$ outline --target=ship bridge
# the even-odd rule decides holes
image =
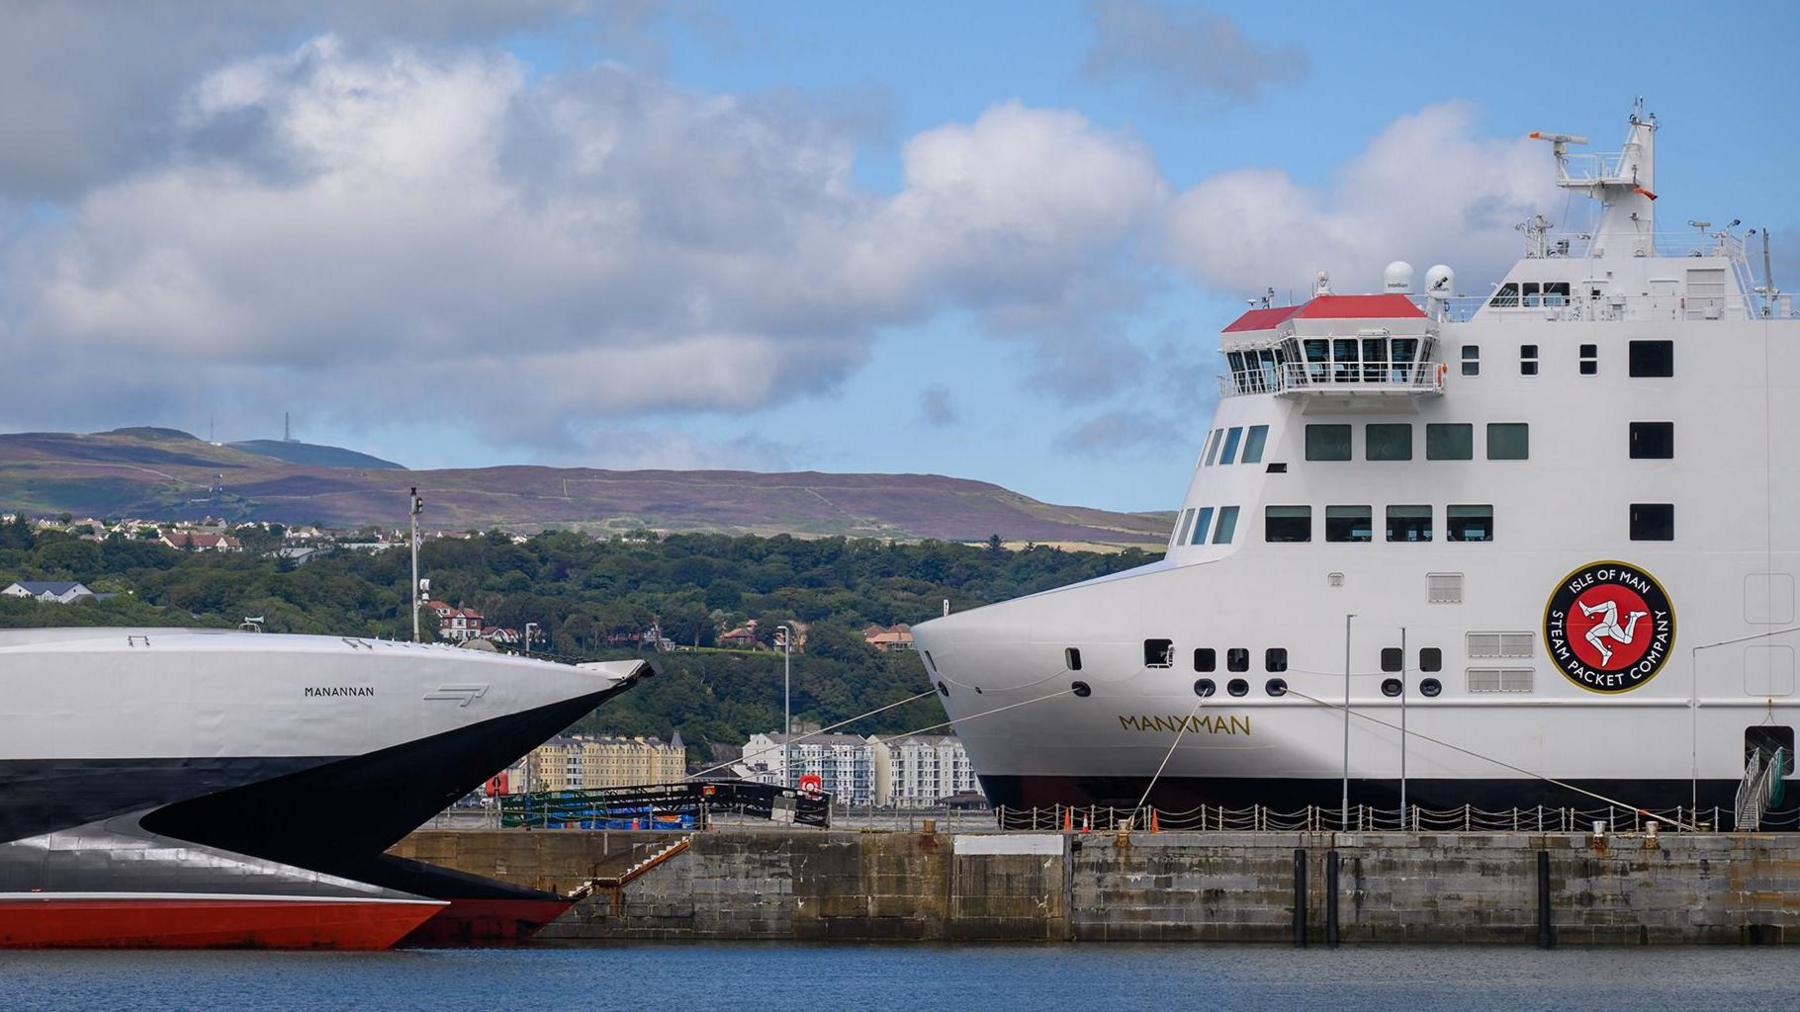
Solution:
[[[1323,291],[1297,306],[1252,308],[1224,329],[1220,346],[1229,367],[1220,377],[1221,395],[1270,394],[1289,399],[1328,400],[1339,408],[1366,404],[1372,408],[1391,407],[1394,400],[1443,394],[1445,370],[1439,358],[1436,324],[1403,294],[1335,295]]]

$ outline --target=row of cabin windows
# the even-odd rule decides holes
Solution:
[[[1674,358],[1674,342],[1669,340],[1636,340],[1628,342],[1628,375],[1635,378],[1669,378],[1673,376]],[[1598,374],[1598,350],[1596,344],[1581,344],[1578,348],[1579,374],[1590,376]],[[1465,376],[1476,376],[1480,374],[1480,345],[1462,345],[1460,358],[1461,374]],[[1540,353],[1537,344],[1521,344],[1520,349],[1520,371],[1522,375],[1537,375],[1539,371]]]
[[[1263,458],[1269,427],[1265,425],[1254,425],[1247,428],[1240,426],[1212,430],[1206,443],[1203,458],[1203,466],[1226,465],[1240,462],[1239,451],[1241,441],[1242,451],[1241,462],[1248,464],[1260,463]]]
[[[1217,507],[1215,520],[1215,507],[1208,506],[1185,510],[1178,524],[1173,541],[1174,546],[1207,544],[1210,532],[1211,544],[1230,544],[1233,540],[1240,510],[1238,506]]]
[[[1308,505],[1270,505],[1265,507],[1265,541],[1273,543],[1311,542],[1313,535],[1313,508]],[[1433,538],[1433,507],[1429,505],[1390,505],[1385,508],[1385,540],[1389,542],[1430,542]],[[1373,509],[1365,505],[1327,505],[1324,512],[1326,542],[1368,542],[1373,540]],[[1445,517],[1445,538],[1451,541],[1486,542],[1494,539],[1494,511],[1491,505],[1447,505]]]
[[[1364,427],[1364,457],[1371,461],[1411,461],[1414,457],[1413,425],[1409,423],[1367,423]],[[1474,428],[1472,423],[1426,423],[1425,456],[1430,460],[1473,460]],[[1305,432],[1305,456],[1308,461],[1348,461],[1352,459],[1352,428],[1350,424],[1307,424]],[[1490,460],[1529,460],[1529,424],[1522,422],[1496,422],[1486,424],[1486,457]]]
[[[1149,668],[1173,668],[1176,654],[1174,642],[1168,639],[1145,639],[1143,643],[1143,664]],[[1264,652],[1264,670],[1273,673],[1285,672],[1288,668],[1288,652],[1286,648],[1267,648]],[[1217,651],[1213,648],[1196,648],[1193,652],[1194,670],[1202,674],[1217,671]],[[1226,649],[1227,670],[1233,672],[1248,672],[1250,665],[1251,650],[1242,647]],[[1081,650],[1076,647],[1067,647],[1065,651],[1065,667],[1071,671],[1082,671]]]
[[[1370,461],[1409,461],[1414,459],[1413,426],[1409,423],[1365,423],[1364,428],[1364,459]],[[1426,458],[1432,460],[1473,460],[1473,423],[1426,423]],[[1306,459],[1310,461],[1347,461],[1352,459],[1352,426],[1348,424],[1310,424],[1306,426]],[[1630,422],[1628,448],[1631,459],[1671,459],[1673,455],[1673,422]],[[1529,423],[1487,423],[1485,431],[1487,460],[1529,460]]]

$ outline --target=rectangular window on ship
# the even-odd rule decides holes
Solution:
[[[1214,511],[1212,506],[1201,508],[1197,515],[1190,544],[1195,545],[1204,545]]]
[[[1220,508],[1212,544],[1230,544],[1234,536],[1239,509],[1236,505]]]
[[[1265,425],[1257,425],[1248,427],[1243,450],[1242,463],[1253,464],[1262,462],[1269,427]]]
[[[1236,463],[1236,456],[1243,430],[1242,426],[1230,428],[1227,433],[1220,456],[1220,464],[1225,465]]]
[[[1428,423],[1426,435],[1427,460],[1472,460],[1473,437],[1472,423]]]
[[[1408,423],[1370,423],[1365,426],[1365,459],[1372,461],[1409,461],[1413,459],[1412,436],[1412,426]]]
[[[1451,505],[1447,507],[1446,521],[1447,541],[1484,542],[1493,540],[1494,532],[1493,506],[1489,505]]]
[[[1369,506],[1340,505],[1326,507],[1325,516],[1326,542],[1368,542],[1372,540],[1372,512]]]
[[[1488,423],[1486,428],[1487,440],[1487,459],[1492,460],[1524,460],[1529,458],[1529,423]]]
[[[1269,505],[1265,509],[1265,541],[1273,543],[1288,543],[1309,542],[1311,538],[1311,507],[1306,505],[1288,506]]]
[[[1386,508],[1386,541],[1391,542],[1430,542],[1432,538],[1432,505],[1391,505]]]
[[[1347,461],[1351,459],[1351,426],[1347,424],[1308,424],[1306,428],[1306,459],[1310,461]]]

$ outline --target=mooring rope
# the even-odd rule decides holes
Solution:
[[[914,695],[786,741],[781,745],[775,745],[741,756],[736,760],[732,760],[689,775],[685,778],[690,780],[723,769],[750,758],[779,750],[785,745],[790,745],[832,732],[847,725],[932,695],[937,690],[928,689]]]
[[[1144,807],[1155,784],[1165,770],[1188,727],[1192,725],[1206,697],[1201,695],[1197,700],[1186,721],[1179,727],[1175,737],[1156,772],[1151,778],[1137,804],[1136,809],[1140,810]]]
[[[1612,806],[1647,815],[1653,814],[1646,809],[1507,762],[1503,760],[1448,742],[1409,728],[1404,730],[1395,724],[1348,708],[1349,713],[1364,720],[1398,731],[1407,736],[1421,739],[1451,750],[1600,801]],[[1287,693],[1331,709],[1344,710],[1346,706],[1317,698],[1290,687]],[[1678,830],[1695,831],[1694,825],[1683,825],[1678,819],[1673,821]]]

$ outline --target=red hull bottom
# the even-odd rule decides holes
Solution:
[[[518,944],[527,941],[538,931],[572,906],[572,901],[515,899],[454,899],[443,908],[401,940],[400,944],[407,947],[421,947]]]
[[[143,948],[188,949],[221,948],[378,950],[387,949],[445,908],[441,902],[266,899],[262,898],[61,898],[49,893],[39,898],[0,901],[0,948]]]

